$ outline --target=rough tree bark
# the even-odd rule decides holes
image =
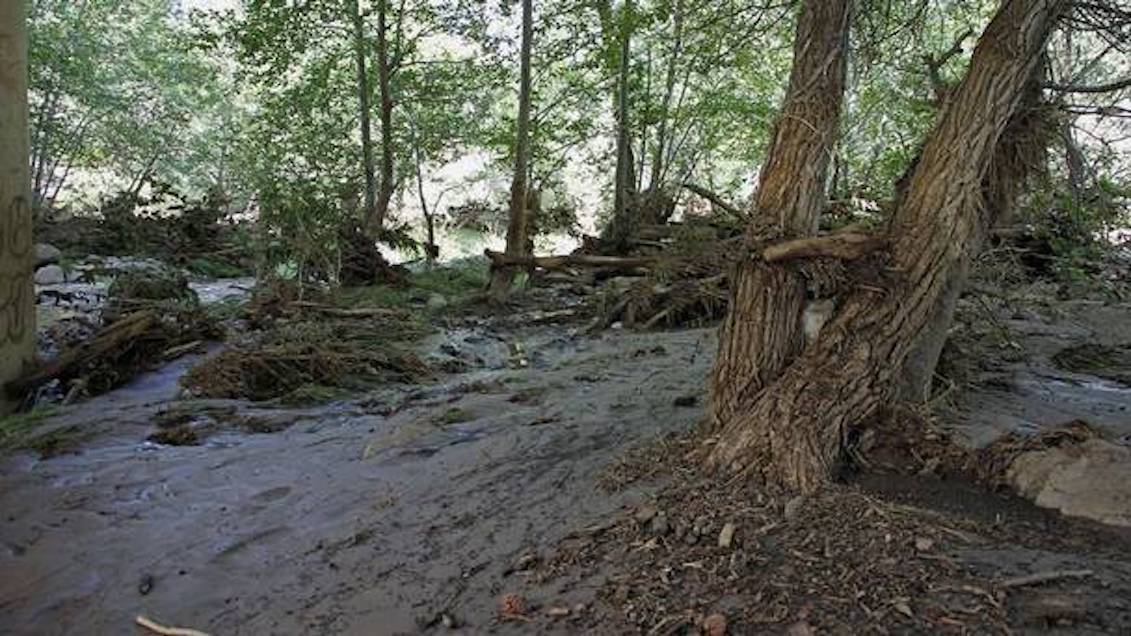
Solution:
[[[1050,123],[1046,117],[1041,87],[1044,67],[1042,63],[1030,79],[1021,103],[1000,137],[987,173],[982,182],[983,203],[980,209],[981,214],[966,248],[967,256],[955,263],[930,318],[918,336],[904,363],[900,376],[897,395],[901,401],[924,402],[930,398],[936,370],[950,330],[953,324],[958,301],[966,287],[970,262],[980,251],[991,229],[1011,222],[1021,191],[1031,174],[1037,171],[1045,160],[1050,139]]]
[[[531,87],[531,61],[533,34],[533,15],[532,0],[522,0],[522,36],[520,62],[519,104],[515,148],[515,163],[509,202],[509,219],[506,240],[506,255],[513,257],[527,256],[528,230],[527,205]],[[488,298],[495,303],[505,302],[513,283],[515,271],[513,266],[493,266]]]
[[[819,214],[825,204],[827,171],[839,125],[846,75],[847,42],[851,8],[850,0],[806,0],[799,15],[794,50],[794,59],[788,89],[760,175],[751,224],[746,237],[753,254],[738,266],[732,281],[730,310],[720,333],[719,351],[710,381],[707,430],[718,430],[730,421],[746,395],[756,392],[779,373],[800,351],[804,343],[802,316],[806,299],[804,280],[792,270],[763,263],[757,245],[771,239],[804,237],[816,233]]]
[[[27,85],[28,61],[26,18],[27,4],[21,0],[0,0],[0,387],[18,377],[33,360],[35,351],[35,308],[32,278],[33,254],[31,199],[29,166],[28,99]],[[0,390],[0,414],[8,413],[18,405],[17,399]]]
[[[708,456],[708,467],[749,475],[789,489],[812,491],[831,481],[842,457],[845,437],[852,428],[870,419],[891,400],[904,361],[916,337],[928,322],[947,282],[947,273],[969,255],[966,250],[982,215],[982,185],[1002,134],[1021,101],[1054,25],[1067,0],[1004,0],[976,47],[969,69],[930,134],[905,196],[892,217],[890,260],[901,281],[884,292],[862,287],[850,293],[823,332],[770,386],[735,396],[741,407],[733,411]]]
[[[376,179],[373,156],[370,108],[370,87],[366,64],[366,52],[363,19],[357,0],[352,0],[350,6],[353,29],[353,43],[356,59],[357,85],[359,108],[359,116],[364,178],[364,202],[363,219],[369,220],[376,217]]]
[[[377,53],[380,102],[381,140],[381,161],[379,190],[375,210],[371,222],[371,227],[376,230],[382,229],[388,212],[389,205],[395,189],[394,157],[392,118],[394,103],[391,95],[389,53],[387,33],[388,0],[379,0],[378,7]]]

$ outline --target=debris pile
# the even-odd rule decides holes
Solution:
[[[194,395],[217,398],[245,398],[257,401],[284,398],[297,392],[311,394],[310,388],[360,390],[391,382],[417,382],[429,377],[429,369],[417,356],[400,348],[397,343],[421,336],[424,330],[410,312],[386,309],[339,308],[309,303],[294,303],[272,324],[244,342],[237,343],[193,368],[181,382]]]
[[[73,321],[62,324],[53,335],[58,338],[59,353],[24,376],[6,385],[5,389],[15,395],[27,395],[35,390],[34,402],[40,403],[58,400],[69,402],[81,395],[97,395],[115,388],[156,365],[202,347],[205,341],[219,339],[223,334],[218,321],[203,308],[183,275],[173,270],[147,271],[121,273],[110,286],[107,303],[100,317],[91,317],[80,330]]]
[[[1042,570],[1036,565],[957,556],[972,548],[984,556],[999,548],[1022,546],[1032,551],[1069,549],[1103,558],[1118,554],[1127,539],[1107,529],[1074,525],[1033,511],[1023,513],[1006,500],[964,484],[938,480],[934,490],[961,501],[978,495],[983,500],[958,514],[932,508],[948,500],[940,493],[938,504],[898,489],[898,482],[882,476],[861,485],[838,485],[814,496],[769,495],[754,482],[722,482],[704,473],[697,459],[701,440],[692,435],[665,438],[641,449],[639,460],[615,463],[601,481],[606,488],[621,489],[640,480],[663,483],[656,494],[615,516],[569,535],[539,567],[539,581],[591,581],[598,586],[595,626],[605,631],[643,633],[838,633],[859,625],[882,625],[892,632],[935,632],[942,630],[1001,632],[1017,626],[1043,626],[1046,615],[1029,607],[1031,588],[1070,578],[1102,595],[1108,587],[1086,570]],[[1063,624],[1084,628],[1103,620],[1087,611],[1078,611]],[[1117,621],[1129,618],[1123,609]]]

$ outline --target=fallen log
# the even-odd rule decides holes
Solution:
[[[856,260],[884,247],[887,242],[885,238],[870,234],[847,232],[842,232],[823,236],[809,237],[777,243],[764,248],[762,256],[765,261],[770,263],[809,258],[827,257],[843,260]]]
[[[537,268],[550,270],[563,269],[574,266],[585,267],[606,267],[618,269],[631,269],[650,266],[657,260],[653,257],[629,257],[580,254],[545,256],[523,256],[511,255],[487,249],[484,254],[491,261],[492,267],[519,266],[529,268]]]
[[[157,321],[156,313],[145,310],[125,315],[96,333],[91,339],[63,352],[58,357],[28,374],[4,385],[5,391],[14,396],[18,396],[51,380],[68,374],[73,370],[114,350],[120,346],[144,335]]]

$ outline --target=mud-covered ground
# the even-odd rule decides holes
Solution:
[[[63,409],[43,423],[45,429],[80,433],[76,449],[47,458],[23,452],[0,459],[0,632],[8,634],[133,634],[135,615],[216,634],[386,634],[460,630],[470,633],[684,633],[715,612],[727,619],[731,633],[998,631],[1035,628],[1121,633],[1131,631],[1131,543],[1126,532],[1058,518],[1015,499],[933,481],[868,476],[811,502],[783,502],[697,480],[679,443],[655,444],[693,430],[701,416],[705,379],[715,351],[714,329],[588,335],[579,323],[516,327],[530,321],[514,314],[501,319],[458,319],[421,346],[426,355],[461,359],[469,369],[420,387],[393,387],[320,407],[292,409],[228,401],[179,400],[176,379],[193,360],[187,358],[104,396]],[[1002,317],[1025,355],[991,362],[945,418],[975,444],[984,444],[1002,432],[1087,419],[1116,438],[1131,435],[1131,389],[1116,381],[1058,367],[1052,359],[1062,349],[1093,341],[1119,346],[1131,341],[1127,306],[1094,306]],[[198,445],[170,446],[148,440],[172,411],[195,420],[202,435]],[[1045,584],[1001,585],[1012,577],[1053,570],[1077,573]],[[718,536],[728,522],[737,528],[732,543],[722,548]],[[510,593],[514,614],[500,618],[500,599]]]

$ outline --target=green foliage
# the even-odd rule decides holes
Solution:
[[[1036,191],[1027,205],[1026,216],[1041,244],[1038,249],[1047,249],[1051,258],[1050,273],[1065,281],[1080,283],[1090,280],[1104,256],[1108,244],[1107,233],[1115,228],[1124,226],[1129,222],[1127,205],[1131,198],[1131,188],[1120,186],[1106,179],[1100,179],[1088,190],[1076,191],[1054,184],[1051,188]]]
[[[207,55],[198,45],[195,32],[185,20],[176,19],[174,0],[141,0],[133,3],[108,0],[37,0],[30,19],[30,106],[33,187],[38,204],[51,205],[75,174],[96,169],[130,191],[136,192],[146,180],[159,173],[182,189],[203,193],[210,186],[222,183],[225,166],[216,151],[226,147],[211,131],[216,122],[224,120],[229,134],[234,132],[231,105],[217,58]]]
[[[410,273],[403,285],[396,287],[385,285],[345,288],[339,290],[337,303],[341,306],[349,308],[366,307],[400,308],[413,306],[427,309],[429,299],[436,295],[442,296],[447,303],[444,307],[457,306],[469,302],[481,294],[489,282],[489,273],[487,265],[478,260],[466,261],[450,266],[438,266]]]

